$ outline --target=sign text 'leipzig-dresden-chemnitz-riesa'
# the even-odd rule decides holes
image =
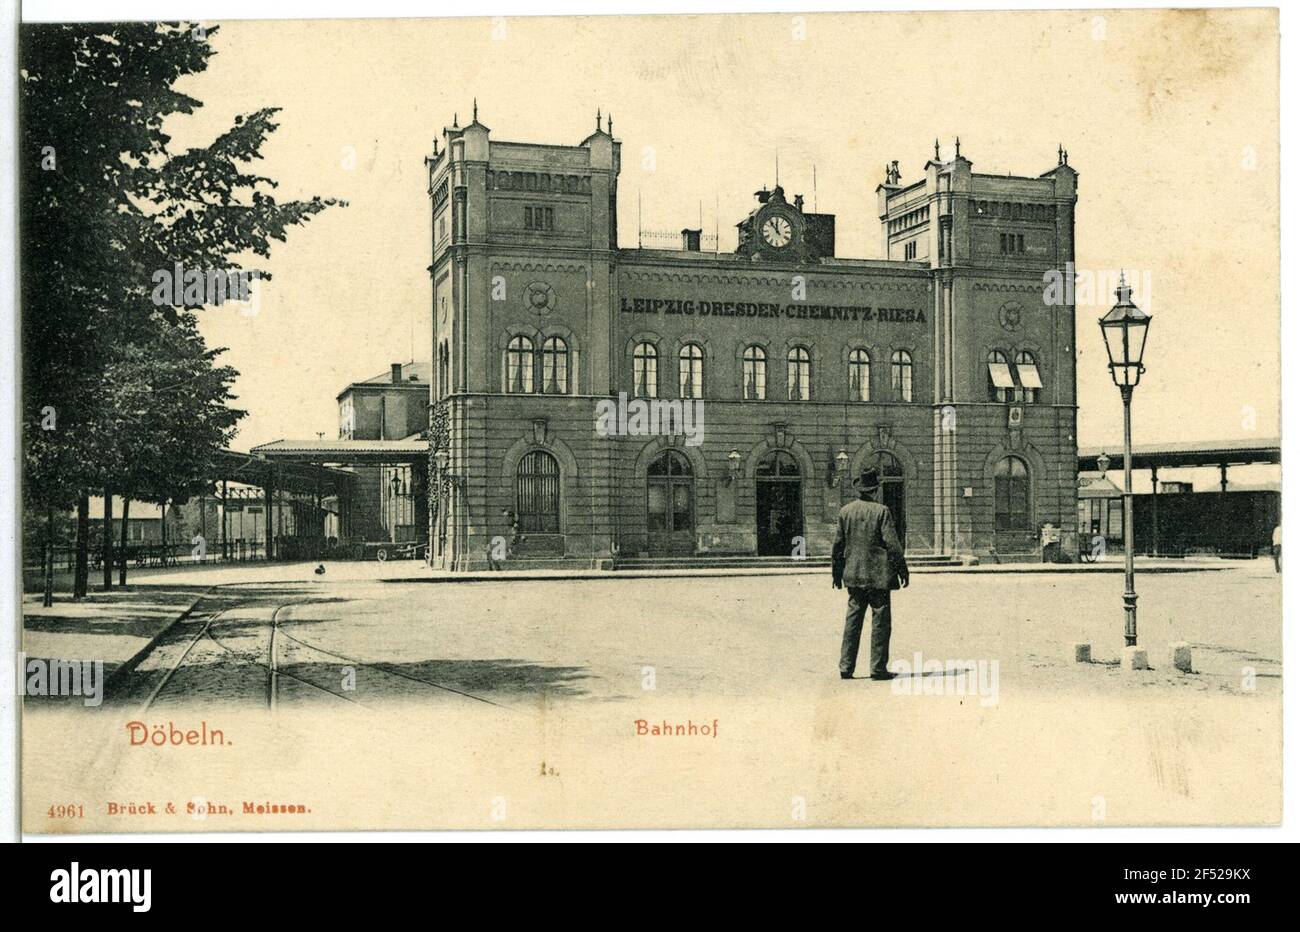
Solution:
[[[675,314],[700,316],[769,318],[784,317],[795,319],[828,320],[868,323],[926,323],[924,309],[885,307],[826,305],[791,303],[783,305],[774,303],[695,300],[664,298],[633,298],[625,297],[620,299],[620,309],[623,313],[642,314]]]

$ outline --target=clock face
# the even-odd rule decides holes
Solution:
[[[778,215],[769,218],[762,224],[762,236],[767,244],[775,248],[782,248],[790,243],[792,236],[792,227],[790,222],[787,218]]]

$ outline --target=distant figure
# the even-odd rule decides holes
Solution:
[[[323,563],[317,566],[313,571],[315,575],[325,575],[326,570]]]
[[[1280,573],[1281,567],[1281,550],[1282,546],[1281,539],[1281,528],[1280,524],[1274,527],[1272,538],[1272,550],[1275,566],[1275,573]]]
[[[866,609],[870,606],[872,613],[870,660],[870,679],[887,680],[897,676],[887,670],[891,627],[890,591],[909,586],[910,575],[890,510],[873,499],[880,485],[879,470],[870,467],[853,482],[861,498],[844,506],[839,513],[837,534],[832,553],[833,588],[849,587],[849,598],[839,666],[841,679],[851,679],[855,670]]]
[[[504,560],[509,558],[516,544],[521,540],[518,520],[514,512],[508,509],[502,509],[503,522],[509,530],[509,534],[504,539],[506,543],[506,551],[503,557],[498,557],[497,550],[496,538],[491,539],[488,544],[488,551],[487,555],[489,570],[496,571],[504,569]]]

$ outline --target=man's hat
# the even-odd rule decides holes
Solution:
[[[877,489],[880,484],[879,472],[877,468],[872,467],[864,470],[854,481],[854,486],[860,490],[869,492]]]

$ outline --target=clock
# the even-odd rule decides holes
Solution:
[[[785,217],[778,214],[769,217],[762,225],[761,230],[764,241],[773,248],[783,248],[791,242],[793,231],[791,222]]]

